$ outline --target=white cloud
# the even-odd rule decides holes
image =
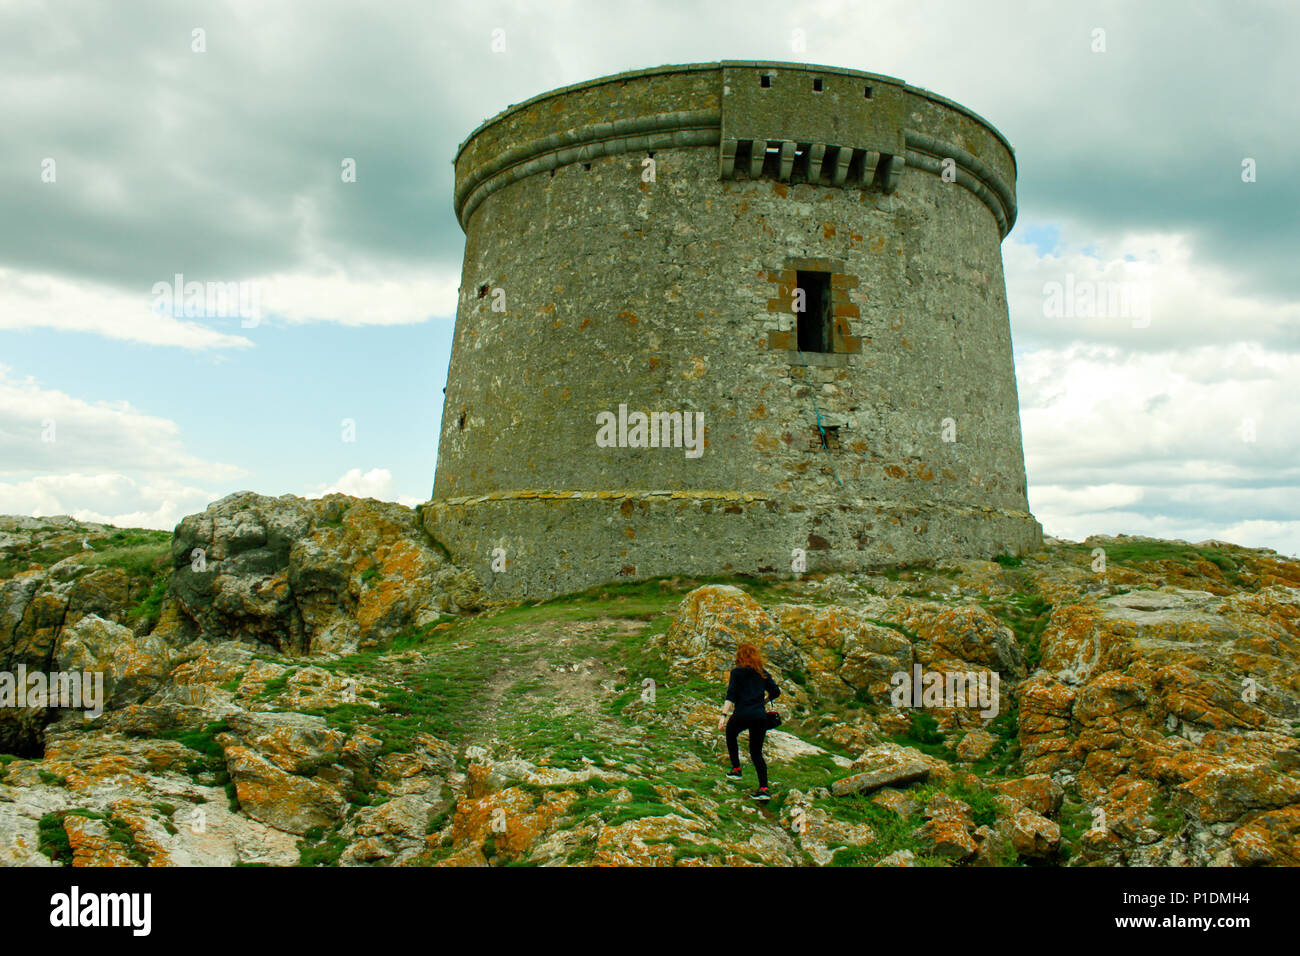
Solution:
[[[1194,261],[1191,239],[1176,233],[1124,233],[1107,238],[1088,232],[1086,248],[1078,241],[1077,230],[1067,224],[1062,228],[1060,250],[1040,256],[1032,242],[1014,237],[1002,246],[1015,339],[1020,343],[1061,345],[1082,340],[1141,352],[1210,344],[1226,346],[1244,342],[1292,348],[1300,345],[1300,303],[1270,301],[1239,291],[1237,279],[1226,270]],[[1064,316],[1045,314],[1054,290],[1072,290]],[[1100,316],[1088,308],[1087,295],[1094,294],[1119,306]],[[1136,314],[1131,305],[1148,299],[1148,315]],[[1033,223],[1020,223],[1019,235],[1033,234]],[[1130,309],[1124,310],[1123,295],[1129,295]]]
[[[397,494],[392,473],[388,469],[374,468],[364,473],[358,468],[352,468],[328,487],[317,487],[306,493],[305,497],[318,498],[328,494],[341,493],[363,498],[367,497],[385,501],[396,501],[409,507],[423,503],[423,499],[413,496]]]
[[[1031,352],[1019,357],[1021,414],[1033,480],[1050,484],[1065,476],[1089,484],[1125,483],[1123,475],[1136,469],[1150,480],[1175,478],[1182,483],[1203,478],[1219,480],[1294,480],[1300,456],[1300,435],[1292,425],[1300,418],[1300,398],[1293,386],[1300,374],[1300,355],[1270,353],[1255,345],[1235,345],[1226,349],[1200,348],[1180,352],[1132,353],[1109,347],[1075,346]],[[1241,370],[1238,378],[1224,378],[1221,369],[1235,366]]]
[[[241,477],[247,472],[238,466],[203,460],[185,450],[176,422],[141,412],[126,402],[89,402],[56,390],[42,388],[33,378],[15,379],[0,365],[0,478],[23,478],[54,474],[67,475],[77,474],[142,475],[153,478],[199,478],[212,482]]]
[[[292,322],[333,321],[349,326],[421,323],[431,317],[452,318],[456,312],[459,277],[451,274],[431,278],[423,272],[413,273],[396,272],[391,268],[379,272],[361,270],[351,274],[337,267],[317,272],[282,274],[258,280],[263,290],[262,305],[264,314]]]
[[[185,516],[202,510],[222,496],[166,478],[138,480],[119,473],[100,473],[41,476],[12,483],[0,482],[0,513],[45,516],[67,514],[79,520],[106,523],[122,527],[140,527],[170,530]]]
[[[0,330],[47,328],[63,331],[95,333],[113,339],[192,349],[246,347],[252,344],[247,337],[223,333],[196,322],[154,312],[152,290],[142,288],[137,296],[113,287],[82,280],[73,281],[49,274],[28,273],[0,267]]]
[[[1031,507],[1047,533],[1078,540],[1092,533],[1129,533],[1197,540],[1216,538],[1292,553],[1300,553],[1300,438],[1292,424],[1300,419],[1300,398],[1293,385],[1300,377],[1300,356],[1271,352],[1250,343],[1223,348],[1205,347],[1157,353],[1127,352],[1118,348],[1079,345],[1029,352],[1018,359],[1026,461]]]
[[[182,274],[182,283],[201,282],[206,290],[238,283],[255,308],[242,310],[233,299],[230,307],[211,310],[210,316],[184,316],[170,311],[175,294],[165,296],[167,305],[159,309],[153,285],[134,294],[104,285],[0,268],[0,330],[43,328],[98,334],[114,339],[190,349],[221,349],[253,346],[257,322],[281,319],[295,323],[330,321],[350,326],[410,324],[436,317],[454,317],[459,281],[454,274],[431,278],[424,273],[364,269],[351,273],[335,266],[316,271],[287,273],[246,279]],[[221,332],[204,322],[224,323],[241,330],[239,335]],[[156,282],[174,287],[175,275],[160,276]],[[183,287],[176,313],[184,312],[186,294]],[[205,296],[204,302],[220,304],[222,300]]]

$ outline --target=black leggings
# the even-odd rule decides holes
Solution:
[[[755,767],[760,787],[766,787],[768,783],[766,762],[763,756],[763,747],[767,728],[766,719],[742,718],[731,716],[726,725],[726,741],[732,768],[739,767],[738,742],[738,734],[745,730],[749,730],[749,756]]]

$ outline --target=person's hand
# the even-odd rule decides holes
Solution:
[[[719,718],[718,725],[718,730],[721,731],[725,730],[726,720],[725,715]]]

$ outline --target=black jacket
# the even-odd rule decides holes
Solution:
[[[734,717],[743,720],[762,719],[766,712],[765,699],[775,700],[781,692],[770,676],[761,674],[749,667],[736,667],[730,673],[729,683],[725,699],[735,704]]]

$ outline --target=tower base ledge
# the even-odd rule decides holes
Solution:
[[[700,577],[743,575],[787,577],[809,572],[865,571],[944,558],[990,558],[1001,553],[1020,555],[1042,547],[1042,528],[1029,512],[932,502],[922,503],[828,497],[793,502],[758,493],[694,491],[598,491],[565,492],[525,490],[431,501],[420,509],[424,528],[447,549],[454,563],[478,575],[490,600],[535,600],[580,591],[595,585],[673,575]]]

